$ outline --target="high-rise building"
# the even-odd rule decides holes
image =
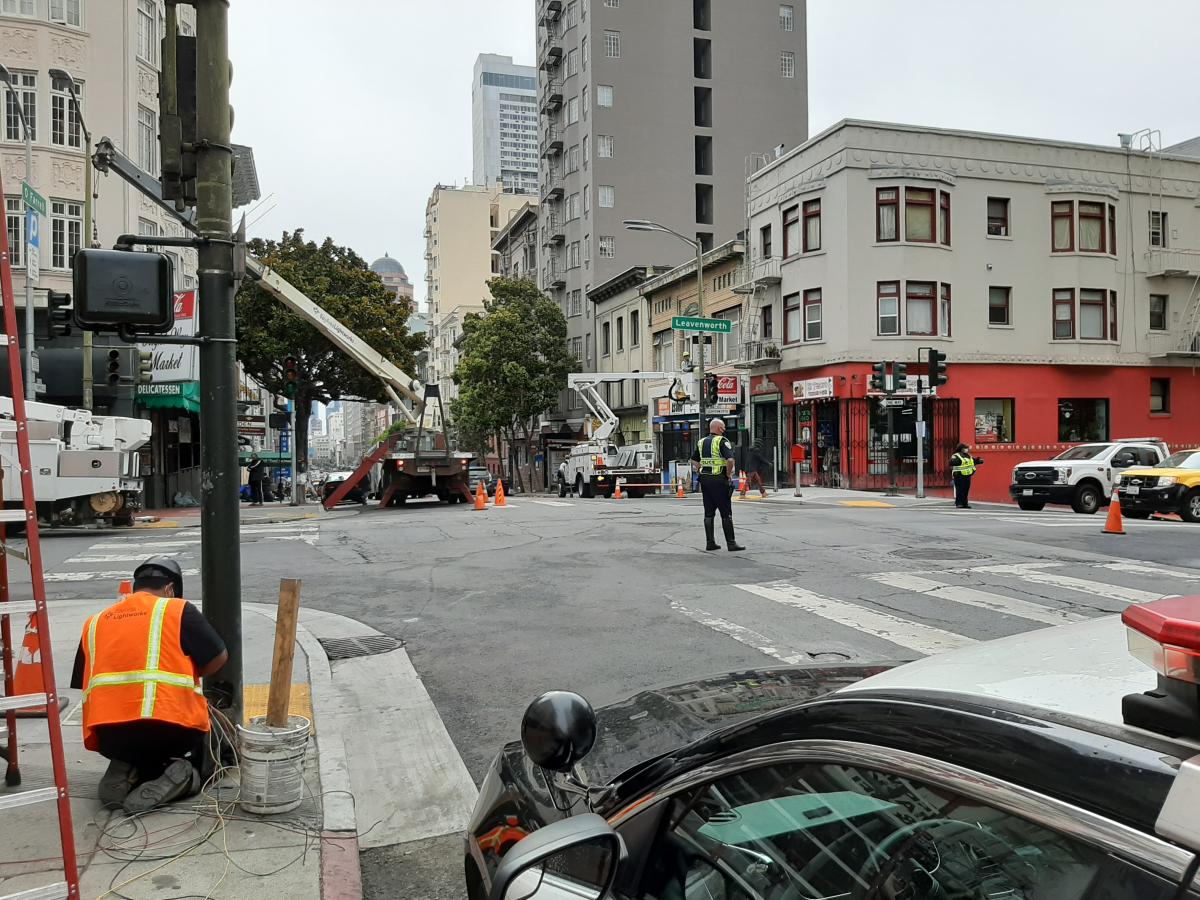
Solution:
[[[799,145],[807,138],[808,119],[805,5],[769,0],[666,2],[623,2],[615,0],[537,0],[542,222],[541,285],[567,313],[569,337],[594,348],[595,331],[586,297],[589,289],[636,265],[685,260],[695,252],[670,234],[624,230],[623,219],[651,219],[708,248],[733,240],[746,226],[746,175],[764,155]],[[580,417],[574,413],[566,420],[577,427]]]
[[[384,257],[377,259],[371,264],[370,269],[380,276],[381,281],[396,297],[405,299],[412,300],[414,295],[413,286],[401,264],[396,260],[385,253]]]
[[[511,57],[480,53],[474,66],[472,88],[473,178],[475,185],[490,185],[499,181],[508,193],[535,193],[538,185],[538,134],[537,81],[534,67],[514,64]]]

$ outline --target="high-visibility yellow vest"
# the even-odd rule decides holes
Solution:
[[[722,443],[726,440],[721,436],[714,435],[701,440],[701,474],[709,474],[713,475],[722,474],[726,471],[726,459],[721,455]]]
[[[959,459],[958,465],[953,465],[952,470],[954,474],[960,474],[966,476],[970,476],[974,474],[976,470],[976,464],[972,456],[968,453],[959,452],[954,455]]]

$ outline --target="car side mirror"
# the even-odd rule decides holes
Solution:
[[[517,842],[503,858],[493,879],[488,900],[552,900],[566,896],[583,900],[602,900],[608,896],[626,852],[622,840],[602,816],[590,813],[571,817],[541,828]]]
[[[552,691],[543,694],[530,703],[525,712],[521,726],[521,741],[526,755],[541,768],[562,773],[568,772],[593,749],[597,732],[596,714],[588,701],[578,694],[564,691]]]

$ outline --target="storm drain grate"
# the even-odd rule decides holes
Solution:
[[[892,555],[908,559],[941,561],[985,559],[987,555],[971,551],[951,548],[905,548],[891,552]]]
[[[354,658],[384,653],[394,650],[403,646],[403,642],[385,635],[372,635],[367,636],[348,638],[336,638],[318,639],[330,660],[336,660]]]

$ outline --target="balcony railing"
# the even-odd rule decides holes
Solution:
[[[780,259],[774,257],[755,260],[740,267],[736,280],[739,287],[763,286],[781,283]]]
[[[561,14],[563,6],[563,0],[545,0],[539,5],[538,20],[538,24],[543,25],[549,22],[553,22],[557,20]]]
[[[563,139],[561,129],[555,125],[551,125],[546,130],[543,135],[540,146],[541,148],[541,156],[546,157],[561,152],[563,148]]]
[[[555,260],[548,263],[543,270],[543,288],[560,288],[565,287],[566,282],[564,270],[558,262]]]
[[[543,228],[543,245],[556,244],[562,244],[565,240],[565,233],[561,218],[555,213],[550,213],[543,216],[544,225]]]
[[[542,201],[557,201],[562,199],[564,193],[563,184],[563,174],[560,166],[550,166],[543,169],[541,173],[542,188]]]
[[[1149,277],[1195,277],[1200,274],[1200,250],[1182,249],[1153,248],[1146,253],[1147,265],[1147,273]]]
[[[561,79],[551,78],[546,83],[543,95],[542,110],[547,116],[562,106],[564,97],[563,92],[563,83]]]
[[[774,365],[778,366],[782,357],[777,342],[769,341],[753,341],[743,342],[740,347],[739,357],[736,363],[737,368],[745,368],[749,369],[762,368]]]

